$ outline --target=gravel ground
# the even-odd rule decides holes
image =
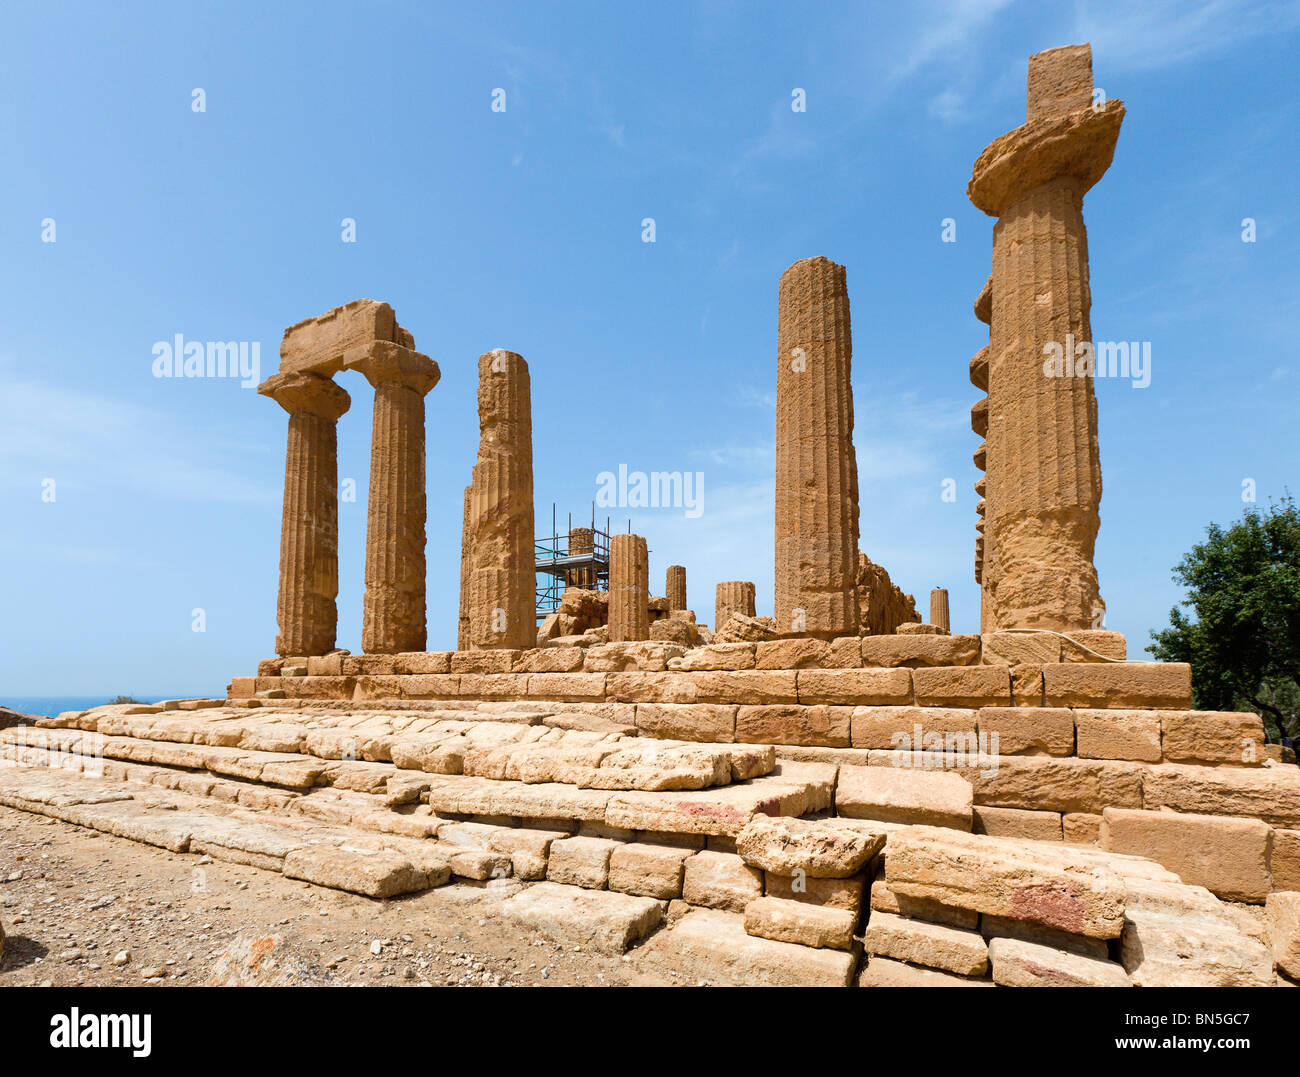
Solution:
[[[511,927],[495,915],[496,905],[522,885],[510,879],[488,884],[459,883],[402,899],[381,902],[284,878],[278,873],[158,849],[24,812],[0,807],[0,920],[5,934],[0,986],[197,985],[220,983],[417,986],[599,986],[643,982],[629,961],[560,945]]]

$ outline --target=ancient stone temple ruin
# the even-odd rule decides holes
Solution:
[[[859,986],[1284,985],[1300,981],[1300,769],[1266,741],[1258,715],[1192,710],[1190,667],[1129,660],[1124,636],[1105,630],[1093,556],[1101,488],[1093,380],[1046,373],[1044,346],[1090,339],[1088,267],[1081,199],[1111,163],[1124,105],[1093,102],[1089,46],[1071,46],[1030,57],[1027,120],[978,156],[968,194],[994,218],[992,272],[974,307],[989,336],[970,364],[971,381],[988,395],[971,410],[983,471],[975,570],[982,598],[979,630],[953,631],[946,589],[930,593],[929,620],[859,544],[847,270],[824,257],[796,261],[779,279],[774,594],[759,597],[749,581],[717,581],[712,627],[687,608],[686,566],[666,566],[664,597],[651,595],[653,536],[613,535],[607,591],[576,575],[539,630],[534,607],[532,428],[528,365],[513,351],[478,358],[480,444],[463,500],[457,650],[425,650],[425,406],[439,373],[385,304],[362,299],[286,330],[280,370],[261,389],[289,413],[275,654],[231,681],[227,698],[102,707],[0,732],[5,757],[23,765],[0,770],[0,802],[195,856],[207,855],[382,900],[435,887],[466,886],[519,934],[626,956],[650,982]],[[375,390],[361,655],[336,649],[338,515],[336,422],[350,402],[333,377],[360,370]]]

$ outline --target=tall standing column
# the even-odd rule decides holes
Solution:
[[[335,647],[337,623],[338,537],[337,420],[351,405],[348,393],[328,378],[308,373],[276,373],[259,386],[259,392],[272,398],[289,414],[280,556],[276,652],[282,656],[314,656],[324,654]]]
[[[666,571],[665,593],[670,611],[687,610],[686,568],[680,565],[669,565]]]
[[[647,543],[644,537],[632,534],[621,534],[610,537],[610,582],[608,632],[610,642],[645,640],[649,638],[648,603],[649,599]]]
[[[1090,47],[1084,45],[1052,50],[1030,57],[1027,123],[992,143],[977,160],[967,194],[978,208],[995,217],[988,380],[987,492],[985,512],[985,555],[996,557],[996,578],[984,569],[983,597],[993,628],[1090,629],[1103,611],[1093,559],[1101,493],[1096,406],[1091,365],[1090,288],[1082,198],[1109,167],[1125,109],[1113,99],[1093,108]]]
[[[375,342],[366,356],[348,363],[349,368],[359,370],[374,388],[374,401],[367,524],[364,611],[362,645],[367,654],[423,651],[426,644],[426,580],[425,395],[437,384],[440,374],[437,364],[428,357],[396,343]]]
[[[858,535],[858,487],[853,435],[850,313],[844,268],[821,256],[794,263],[781,277],[779,295],[776,445],[775,563],[775,610],[778,629],[826,637],[853,635],[859,630],[855,587]]]
[[[471,485],[470,524],[471,567],[468,580],[469,646],[474,649],[535,647],[536,637],[536,592],[530,380],[527,362],[517,353],[499,350],[480,355],[478,395],[480,442]]]
[[[471,486],[465,486],[463,499],[462,536],[459,595],[457,651],[469,649],[469,642],[468,584],[470,572],[470,553],[471,535],[470,522],[471,500]]]
[[[715,620],[713,628],[716,632],[723,627],[734,613],[751,618],[755,616],[755,584],[749,581],[723,581],[716,584],[715,599]]]

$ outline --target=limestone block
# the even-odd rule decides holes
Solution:
[[[942,635],[893,634],[861,637],[861,665],[870,667],[962,666],[978,663],[980,651],[979,637],[972,635]]]
[[[663,919],[665,903],[649,898],[605,891],[596,891],[563,885],[547,881],[532,886],[506,899],[500,906],[500,914],[506,921],[530,932],[539,932],[565,945],[578,946],[607,954],[621,954],[656,928]]]
[[[848,747],[850,743],[850,724],[855,708],[844,706],[813,706],[787,704],[770,706],[742,706],[738,708],[735,720],[735,738],[738,742],[777,744],[818,745],[833,747]]]
[[[977,731],[975,710],[960,708],[896,706],[892,707],[856,707],[852,713],[852,746],[871,749],[921,749],[927,746],[925,738],[932,734],[939,734],[946,740],[948,734],[959,734],[962,738],[973,737]],[[969,743],[964,739],[959,743]]]
[[[1160,708],[1185,709],[1191,706],[1191,669],[1186,663],[1158,663],[1127,662],[1123,663],[1065,663],[1045,666],[1043,671],[1047,705],[1086,708]]]
[[[1132,986],[1122,966],[1107,960],[1100,960],[1016,939],[994,938],[989,945],[993,981],[1000,986],[1013,987],[1125,987]]]
[[[635,725],[645,734],[656,738],[721,743],[729,743],[735,740],[735,732],[737,707],[718,704],[637,703],[635,714]]]
[[[805,669],[797,672],[798,702],[805,704],[857,705],[882,705],[911,703],[913,671],[905,669],[843,669],[817,670]]]
[[[755,813],[800,815],[825,808],[824,795],[809,783],[771,778],[697,792],[663,793],[633,792],[612,794],[606,808],[606,821],[612,825],[638,830],[657,832],[703,834],[734,837]]]
[[[609,865],[608,888],[615,891],[668,900],[682,897],[684,863],[696,853],[693,848],[635,842],[620,845],[613,850]]]
[[[1167,809],[1188,813],[1249,816],[1261,819],[1275,827],[1286,829],[1300,829],[1300,770],[1290,767],[1239,768],[1235,767],[1208,767],[1180,764],[1159,764],[1142,770],[1142,804],[1114,804],[1123,807],[1143,807],[1149,810]]]
[[[570,837],[553,841],[550,847],[547,871],[547,878],[550,882],[577,886],[601,891],[607,887],[611,855],[620,843],[606,839],[590,837]]]
[[[978,929],[981,915],[972,910],[947,905],[928,899],[896,894],[889,886],[882,866],[878,871],[870,889],[870,906],[873,911],[894,914],[913,920],[920,920],[968,930]]]
[[[583,670],[585,653],[583,648],[575,646],[553,646],[542,649],[535,649],[522,652],[511,667],[512,673],[568,673]],[[491,654],[510,652],[476,652]]]
[[[397,325],[394,309],[388,304],[368,299],[360,299],[331,310],[322,315],[304,320],[286,329],[280,345],[280,372],[312,372],[329,377],[341,370],[348,356],[366,353],[372,343],[379,341],[398,342]]]
[[[1071,756],[1075,750],[1075,713],[1066,708],[1028,707],[986,707],[979,710],[977,717],[978,731],[989,738],[989,752],[999,755],[1038,755]]]
[[[1120,948],[1120,961],[1135,986],[1216,987],[1271,986],[1274,981],[1272,956],[1266,946],[1223,925],[1166,916],[1130,908],[1126,914]]]
[[[992,915],[982,915],[979,919],[979,928],[984,937],[991,942],[996,938],[1018,940],[1052,949],[1065,951],[1100,961],[1109,960],[1109,947],[1105,940],[1067,932],[1030,921],[1018,920]]]
[[[885,845],[886,831],[882,828],[877,830],[832,819],[814,821],[756,816],[736,835],[737,851],[747,865],[785,876],[804,875],[814,878],[846,878],[860,873]]]
[[[678,658],[670,660],[669,668],[686,671],[697,670],[735,670],[754,669],[756,644],[740,642],[742,643],[716,643],[691,649]]]
[[[1068,638],[1062,640],[1062,660],[1068,662],[1095,662],[1107,659],[1119,661],[1125,661],[1127,657],[1126,639],[1123,634],[1106,630],[1076,630],[1069,631]]]
[[[960,707],[1011,706],[1011,680],[1008,667],[1004,665],[972,666],[917,668],[912,673],[916,704],[920,706]]]
[[[1062,814],[1063,839],[1066,843],[1095,845],[1099,845],[1102,816],[1098,814],[1070,812]]]
[[[489,651],[465,651],[457,652],[450,657],[449,672],[456,674],[507,674],[513,672],[516,663],[524,651],[512,648]]]
[[[1269,864],[1272,829],[1261,820],[1178,813],[1107,808],[1103,813],[1101,841],[1102,849],[1147,857],[1165,866],[1189,885],[1203,885],[1220,898],[1233,901],[1262,902],[1272,888]]]
[[[872,911],[863,934],[863,946],[868,953],[967,976],[982,976],[988,969],[988,947],[980,933],[918,920],[911,920],[889,913]]]
[[[1294,979],[1300,979],[1300,892],[1289,891],[1269,894],[1266,903],[1267,933],[1275,964],[1279,970]]]
[[[1150,773],[1138,763],[1035,756],[1000,756],[996,767],[966,771],[973,787],[974,802],[981,805],[1037,810],[1099,814],[1105,806],[1135,808],[1143,806],[1145,777]]]
[[[822,668],[828,665],[832,647],[828,641],[819,639],[783,639],[756,643],[755,668],[788,670],[807,668]]]
[[[1081,709],[1075,711],[1077,753],[1080,758],[1131,760],[1147,762],[1161,762],[1161,724],[1158,712],[1147,710],[1093,710]]]
[[[952,773],[917,771],[884,767],[846,767],[841,767],[835,796],[836,810],[842,816],[888,822],[931,825],[969,831],[972,824],[971,786],[963,777]]]
[[[1064,931],[1103,939],[1118,937],[1124,924],[1124,881],[1109,866],[1071,861],[1053,846],[992,837],[962,834],[958,831],[914,827],[891,836],[886,861],[886,880],[896,894],[933,900],[987,914],[1035,922]]]
[[[805,875],[797,876],[786,876],[770,872],[764,872],[764,896],[827,906],[833,908],[850,910],[856,912],[862,908],[867,881],[867,876],[865,872],[845,878],[835,879],[813,878]]]
[[[750,903],[744,911],[744,927],[747,934],[780,942],[794,943],[816,949],[824,948],[847,951],[852,948],[856,916],[852,911],[763,896]]]
[[[982,806],[975,806],[973,810],[973,833],[1038,841],[1062,841],[1062,815],[1056,812]]]
[[[881,987],[885,988],[908,987],[994,987],[993,983],[988,980],[963,977],[931,969],[918,967],[878,955],[872,956],[860,972],[857,983],[859,987]]]
[[[409,858],[400,854],[332,846],[318,845],[294,850],[286,854],[282,871],[286,877],[376,898],[386,898],[425,889],[430,886],[429,872],[416,869]]]
[[[1270,861],[1271,873],[1274,889],[1284,891],[1300,891],[1300,830],[1274,829]]]
[[[1159,713],[1164,761],[1176,763],[1259,765],[1264,761],[1264,727],[1259,715],[1247,712],[1199,711],[1164,711]]]
[[[1038,665],[1061,662],[1062,642],[1058,635],[1046,633],[997,631],[983,633],[980,637],[981,662],[985,664],[1002,664],[1016,666],[1026,663]]]
[[[682,897],[691,905],[742,913],[749,903],[763,896],[763,877],[761,872],[746,865],[738,854],[712,851],[700,851],[685,861]]]
[[[588,672],[624,672],[635,671],[654,672],[666,670],[669,660],[683,656],[686,652],[682,645],[666,641],[643,640],[614,642],[587,647],[583,669]]]
[[[745,930],[742,916],[708,909],[694,909],[667,930],[656,935],[647,945],[641,959],[642,965],[690,983],[744,986],[805,986],[842,987],[850,985],[856,961],[852,954],[832,949],[819,949],[751,936]]]

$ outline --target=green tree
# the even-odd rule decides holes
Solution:
[[[1187,589],[1187,599],[1171,610],[1169,628],[1152,632],[1153,643],[1146,649],[1161,661],[1188,662],[1192,668],[1194,702],[1198,708],[1217,710],[1251,710],[1261,714],[1272,739],[1281,734],[1300,736],[1300,512],[1289,493],[1275,506],[1271,503],[1266,514],[1251,508],[1226,530],[1215,523],[1208,526],[1205,541],[1194,546],[1173,570],[1173,578]]]

